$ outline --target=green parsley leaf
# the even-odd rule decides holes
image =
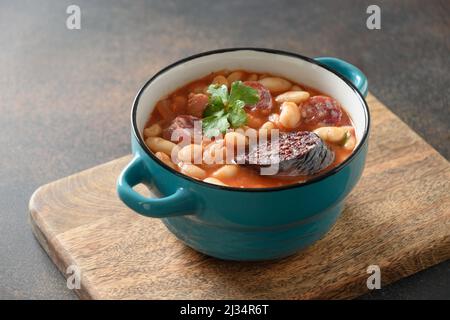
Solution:
[[[211,98],[214,102],[218,99],[222,100],[223,105],[227,105],[228,101],[228,89],[226,85],[221,85],[213,84],[208,87],[207,91],[210,95],[210,100]]]
[[[259,94],[257,90],[249,86],[244,85],[241,81],[236,81],[232,83],[231,88],[230,94],[229,101],[230,104],[234,103],[237,99],[242,101],[246,104],[251,105],[256,104],[259,100]]]
[[[233,103],[235,104],[230,104],[228,108],[228,120],[230,123],[232,128],[238,128],[246,124],[247,122],[247,115],[244,109],[245,103],[241,100],[237,100]]]
[[[202,126],[204,135],[208,137],[214,137],[221,133],[225,133],[228,128],[239,128],[247,123],[247,114],[244,109],[245,105],[253,105],[259,101],[259,94],[257,90],[251,87],[245,85],[240,81],[236,81],[231,84],[230,95],[226,85],[210,85],[207,91],[209,95],[209,101],[207,106],[203,113]]]
[[[223,111],[225,107],[222,100],[218,97],[209,97],[209,101],[207,106],[203,112],[203,117],[207,117],[211,116],[220,111]]]
[[[222,110],[212,115],[207,117],[202,120],[202,124],[203,134],[207,136],[208,137],[214,137],[218,135],[220,133],[225,133],[226,131],[230,126],[230,124],[227,119],[228,115]]]

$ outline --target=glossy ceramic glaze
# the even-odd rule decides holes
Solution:
[[[294,253],[310,245],[322,237],[332,227],[342,210],[345,198],[357,183],[363,171],[368,146],[369,112],[363,97],[367,94],[367,81],[361,70],[337,58],[320,58],[312,59],[290,53],[266,49],[238,48],[207,52],[181,60],[163,69],[148,81],[137,95],[132,108],[132,150],[135,157],[119,176],[117,188],[119,196],[125,204],[138,213],[150,217],[161,218],[170,231],[189,246],[201,252],[218,258],[234,260],[262,260],[280,258]],[[358,142],[354,152],[349,158],[332,170],[305,183],[274,188],[248,189],[224,187],[205,183],[186,176],[166,166],[147,149],[141,135],[145,123],[155,104],[160,98],[186,83],[214,71],[224,69],[242,69],[279,75],[317,89],[335,98],[343,105],[353,121]],[[143,182],[160,194],[160,198],[147,198],[134,191],[132,187]]]

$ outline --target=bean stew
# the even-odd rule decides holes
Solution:
[[[315,90],[285,78],[269,74],[237,70],[231,71],[221,70],[189,83],[158,101],[151,114],[143,132],[143,137],[148,148],[164,163],[171,168],[191,177],[209,183],[226,186],[245,188],[260,188],[275,187],[304,182],[332,169],[349,157],[356,145],[355,131],[350,117],[338,101]]]

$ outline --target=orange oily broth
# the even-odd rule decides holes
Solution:
[[[341,146],[327,142],[328,147],[335,153],[335,158],[332,164],[315,175],[304,176],[286,177],[269,176],[267,175],[261,176],[257,170],[240,165],[238,167],[238,172],[234,177],[226,178],[221,178],[220,181],[229,186],[243,188],[261,188],[278,187],[298,183],[303,183],[332,169],[348,158],[353,151],[345,149]],[[217,71],[197,80],[193,81],[178,89],[157,103],[146,124],[146,128],[158,122],[163,129],[169,126],[172,120],[178,115],[187,114],[187,103],[183,106],[183,96],[186,102],[189,93],[206,93],[206,89],[217,75],[223,75],[226,77],[231,73],[228,71]],[[256,110],[256,112],[247,112],[249,120],[248,126],[257,129],[263,124],[269,120],[270,115],[266,115]],[[277,128],[281,131],[312,131],[322,126],[318,125],[309,125],[301,122],[296,128],[288,130],[279,125]],[[215,165],[199,164],[195,164],[199,167],[206,171],[206,177],[212,177],[213,173],[223,165],[219,164]],[[251,75],[258,74],[258,79],[269,76],[277,76],[272,74],[252,72],[241,70],[233,70],[243,72],[241,80],[246,81]],[[300,87],[305,91],[309,92],[310,96],[323,95],[320,91],[292,81],[288,79],[291,83]],[[351,120],[343,107],[342,117],[338,126],[353,126]],[[275,97],[280,93],[271,94],[274,107],[271,113],[280,113],[280,105],[275,101]],[[254,122],[255,126],[251,126]],[[176,168],[180,171],[179,167]]]

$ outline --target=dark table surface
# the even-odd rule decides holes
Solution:
[[[313,56],[335,56],[348,60],[361,68],[369,78],[371,91],[445,157],[450,160],[450,76],[450,1],[376,1],[381,8],[381,30],[368,30],[366,26],[366,9],[373,1],[207,1],[56,1],[0,1],[0,164],[0,298],[26,298],[71,299],[76,297],[66,286],[64,279],[34,238],[27,222],[27,206],[29,197],[38,186],[119,157],[129,153],[129,109],[134,96],[146,79],[165,65],[190,54],[223,47],[246,46],[277,48]],[[450,298],[450,260],[367,295],[362,298]],[[74,2],[81,7],[81,30],[67,30],[66,25],[66,7]]]

